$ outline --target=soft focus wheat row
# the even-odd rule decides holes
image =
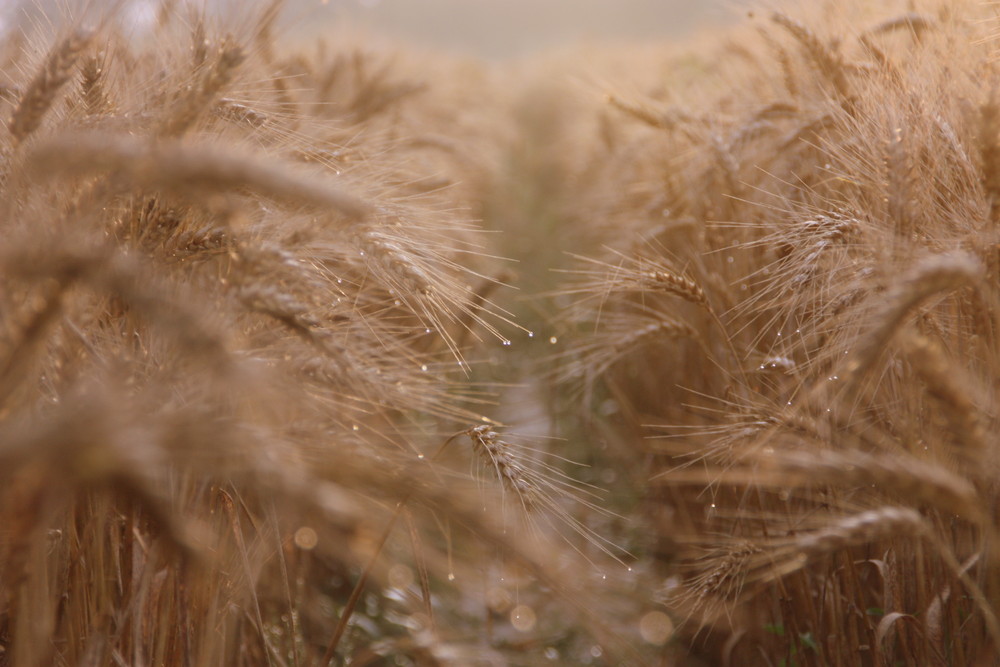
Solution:
[[[970,0],[881,5],[841,3],[753,14],[736,30],[681,47],[548,58],[502,71],[423,56],[394,56],[345,37],[295,52],[275,34],[279,1],[218,22],[182,3],[163,1],[153,33],[140,40],[115,15],[83,11],[6,34],[1,48],[0,315],[0,664],[157,665],[785,664],[794,665],[993,664],[1000,649],[1000,558],[997,541],[997,382],[1000,377],[1000,82],[991,9]],[[561,436],[563,440],[517,435],[517,424]]]
[[[553,378],[585,397],[585,416],[631,449],[635,477],[650,477],[646,514],[661,530],[660,601],[677,615],[690,650],[726,664],[992,664],[998,647],[997,468],[998,289],[997,221],[997,71],[991,10],[971,2],[884,7],[800,7],[754,16],[725,43],[659,64],[625,59],[615,72],[623,78],[596,112],[590,158],[570,175],[577,197],[566,213],[606,242],[609,250],[575,262],[556,296],[581,337],[573,349],[557,356]]]
[[[502,117],[477,119],[483,104],[452,109],[480,80],[442,63],[409,68],[361,45],[289,55],[272,38],[277,2],[219,28],[183,4],[165,3],[150,42],[134,39],[113,14],[66,16],[52,35],[40,28],[9,35],[3,47],[3,254],[0,474],[0,661],[4,664],[293,664],[370,663],[385,655],[422,664],[496,663],[500,651],[477,649],[480,608],[511,633],[510,619],[536,613],[499,574],[483,580],[478,563],[502,562],[564,593],[559,605],[606,640],[614,633],[587,609],[585,585],[565,570],[584,550],[557,539],[556,553],[542,552],[504,501],[504,488],[530,478],[533,513],[597,540],[564,506],[555,470],[510,463],[494,478],[470,476],[471,441],[437,452],[452,432],[491,422],[496,394],[475,379],[482,352],[528,334],[490,300],[502,267],[470,218],[504,132]],[[454,599],[480,600],[471,612]]]

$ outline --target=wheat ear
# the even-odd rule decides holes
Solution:
[[[251,107],[227,98],[222,98],[214,108],[213,113],[221,117],[236,123],[249,125],[254,128],[260,128],[267,124],[269,119],[267,115]]]
[[[652,127],[663,130],[670,130],[683,123],[691,122],[693,118],[685,112],[678,110],[656,110],[644,105],[623,100],[616,96],[609,94],[605,98],[608,104],[630,116]]]
[[[846,379],[845,387],[856,389],[856,384],[867,370],[871,369],[876,359],[903,323],[912,310],[934,295],[976,285],[981,281],[985,271],[981,263],[971,255],[962,253],[931,256],[922,261],[890,291],[885,300],[887,304],[878,317],[872,329],[858,341],[855,352],[840,375]]]
[[[31,154],[29,163],[38,175],[59,173],[83,175],[106,171],[115,172],[133,184],[149,188],[163,188],[183,196],[241,189],[245,188],[293,206],[310,206],[317,209],[334,211],[350,220],[361,220],[369,215],[372,206],[360,198],[344,191],[326,180],[262,158],[233,151],[221,151],[211,147],[167,142],[152,145],[129,138],[94,134],[70,134],[54,138],[38,146]]]
[[[967,461],[981,465],[983,456],[988,449],[984,425],[979,410],[970,395],[970,389],[976,386],[966,371],[947,358],[941,347],[928,338],[911,332],[902,335],[902,345],[918,376],[923,380],[929,394],[938,400],[944,407],[948,424]]]
[[[845,100],[851,97],[849,84],[846,77],[844,65],[840,56],[836,54],[816,35],[803,24],[780,12],[774,12],[771,16],[772,21],[787,30],[798,42],[820,72],[827,77],[840,97]]]
[[[879,455],[859,451],[843,452],[827,450],[814,453],[804,451],[798,452],[776,453],[773,458],[776,472],[775,481],[780,484],[791,484],[791,479],[781,482],[782,477],[800,475],[810,483],[833,483],[843,485],[873,484],[886,491],[890,491],[914,501],[924,501],[945,511],[977,521],[985,519],[980,498],[974,486],[965,478],[938,464],[929,463],[905,454]]]
[[[647,277],[651,283],[661,290],[702,306],[709,306],[703,287],[694,280],[683,275],[669,271],[658,270],[649,273]]]
[[[79,55],[86,47],[94,33],[81,30],[73,33],[62,41],[49,55],[44,65],[28,86],[12,114],[8,128],[15,142],[20,143],[37,129],[45,115],[51,107],[59,90],[71,77],[74,65]]]
[[[176,137],[184,134],[195,124],[205,110],[212,108],[213,103],[232,79],[236,69],[245,60],[245,54],[242,48],[236,45],[226,45],[221,48],[217,61],[203,75],[200,81],[188,91],[179,97],[170,113],[161,126],[159,134],[166,137]]]
[[[504,488],[515,495],[519,499],[526,510],[530,511],[534,509],[539,498],[539,488],[527,476],[510,451],[510,445],[502,439],[492,425],[479,425],[468,429],[466,433],[472,441],[475,452],[483,458],[493,469]]]
[[[929,463],[906,454],[877,454],[854,450],[845,452],[826,450],[817,452],[799,449],[791,451],[774,450],[751,459],[752,468],[732,468],[719,471],[686,468],[668,471],[655,476],[653,480],[673,484],[689,482],[792,489],[805,487],[814,488],[818,485],[835,485],[839,487],[856,487],[874,485],[883,492],[896,494],[914,503],[923,502],[941,510],[980,523],[986,520],[982,500],[971,482],[939,464]]]
[[[856,545],[869,543],[885,537],[923,537],[930,534],[929,528],[921,514],[912,508],[892,506],[887,506],[844,517],[833,522],[822,529],[802,536],[795,540],[794,547],[809,560]]]
[[[935,26],[931,19],[930,19],[913,12],[909,12],[902,15],[882,21],[874,26],[866,30],[861,34],[860,38],[863,39],[876,35],[885,34],[901,30],[909,32],[918,37],[925,31]]]
[[[100,56],[91,56],[86,59],[81,68],[81,81],[80,92],[87,114],[96,115],[104,113],[112,106],[104,86],[104,58]]]

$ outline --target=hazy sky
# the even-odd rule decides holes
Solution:
[[[599,42],[643,41],[679,38],[700,26],[728,21],[737,14],[733,7],[748,0],[286,0],[285,25],[292,37],[308,39],[339,25],[357,26],[369,32],[399,38],[418,46],[488,58],[516,57],[586,39]],[[58,16],[60,7],[84,5],[94,9],[118,5],[123,14],[140,24],[154,21],[162,0],[0,0],[0,27],[21,13],[18,7],[28,7]],[[198,6],[206,5],[237,21],[252,14],[253,8],[265,5],[269,0],[169,0],[181,6],[186,3]]]
[[[290,0],[287,15],[303,32],[320,33],[328,20],[347,20],[376,32],[403,38],[412,43],[437,49],[490,57],[518,56],[582,39],[602,41],[645,41],[683,36],[699,26],[732,19],[734,0],[325,0]]]

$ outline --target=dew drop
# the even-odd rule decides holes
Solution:
[[[425,372],[428,370],[428,366],[426,364],[422,364],[421,366],[421,370]]]
[[[550,647],[545,648],[544,654],[547,659],[553,661],[557,660],[559,658],[559,654],[558,650],[554,647]]]
[[[429,328],[425,328],[425,334],[429,334],[431,333],[431,329]]]
[[[549,340],[550,344],[555,344],[559,341],[558,340],[556,336],[552,336]]]
[[[518,605],[511,611],[510,618],[511,623],[516,630],[523,632],[528,632],[534,628],[537,620],[536,615],[533,609],[526,605]]]
[[[640,634],[646,642],[656,645],[664,645],[672,635],[674,628],[672,621],[665,613],[658,611],[652,611],[643,616],[639,624]]]
[[[421,453],[422,454],[418,454],[417,458],[421,460],[423,460],[425,457],[425,455]]]
[[[352,428],[353,431],[357,431],[359,430],[359,426],[357,425],[353,425]]]
[[[503,340],[502,343],[505,346],[509,346],[511,345],[511,341],[509,340]]]
[[[455,579],[455,575],[452,573],[448,573],[447,577],[449,581],[454,581]]]
[[[307,526],[302,526],[294,534],[293,539],[294,543],[300,548],[304,550],[311,550],[318,544],[318,536],[315,530]]]
[[[531,338],[533,338],[534,334],[533,332],[529,331],[528,333],[528,337]]]

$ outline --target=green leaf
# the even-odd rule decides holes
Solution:
[[[785,636],[785,631],[783,625],[779,623],[780,624],[766,624],[764,627],[765,632],[781,637]]]

